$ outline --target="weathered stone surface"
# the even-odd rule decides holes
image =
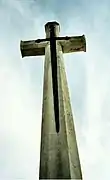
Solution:
[[[58,88],[59,93],[60,121],[60,132],[56,134],[54,115],[53,99],[52,82],[51,62],[50,57],[50,47],[49,42],[45,49],[45,56],[44,77],[43,97],[42,124],[41,144],[40,165],[40,169],[39,178],[42,179],[82,179],[81,169],[80,164],[77,146],[75,131],[70,101],[67,83],[65,71],[63,58],[62,49],[61,45],[57,42],[57,54],[58,82],[59,90]]]
[[[62,48],[62,52],[65,53],[69,53],[82,51],[86,51],[86,42],[85,37],[83,34],[82,36],[78,36],[64,37],[56,37],[57,42],[59,42]],[[47,44],[50,39],[48,38],[45,39],[41,39],[26,41],[21,41],[20,45],[22,57],[29,56],[38,56],[45,55],[45,48]],[[48,35],[46,36],[48,37]]]
[[[39,175],[39,179],[67,179],[82,180],[82,176],[79,158],[77,145],[73,118],[70,101],[68,88],[67,83],[65,70],[64,66],[63,53],[75,52],[82,51],[86,51],[86,43],[84,35],[75,37],[59,37],[59,32],[60,28],[58,22],[50,22],[45,25],[46,39],[41,39],[29,41],[21,41],[21,45],[20,43],[22,57],[28,56],[32,56],[45,55],[44,76],[43,99],[42,119],[41,140],[40,163]],[[50,38],[50,26],[53,24],[55,28],[57,44],[56,48],[57,52],[57,59],[56,57],[57,63],[58,90],[59,98],[59,112],[60,130],[58,134],[56,131],[55,124],[54,107],[53,100],[52,77],[50,53],[50,42],[49,44]]]

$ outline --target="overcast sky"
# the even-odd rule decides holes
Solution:
[[[29,180],[38,180],[40,145],[40,134],[42,110],[43,76],[44,57],[31,57],[22,59],[20,52],[20,40],[25,40],[41,38],[45,37],[44,24],[48,21],[55,20],[59,22],[61,26],[61,36],[67,36],[80,35],[85,34],[87,42],[87,52],[69,54],[64,56],[68,82],[72,106],[75,116],[75,125],[81,164],[84,180],[110,180],[110,107],[110,26],[110,4],[109,0],[102,1],[96,0],[89,1],[85,0],[73,0],[6,0],[0,0],[0,180],[14,180],[18,179]]]

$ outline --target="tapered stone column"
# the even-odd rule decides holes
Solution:
[[[76,138],[74,125],[69,95],[68,88],[65,71],[64,64],[62,49],[62,48],[59,42],[55,42],[57,43],[56,47],[57,51],[57,59],[58,67],[57,65],[58,75],[58,83],[59,101],[60,113],[59,117],[60,121],[60,129],[59,133],[56,132],[55,125],[53,99],[52,81],[52,77],[50,53],[50,43],[47,44],[45,48],[45,55],[44,76],[43,98],[42,123],[41,138],[40,166],[40,171],[39,178],[42,179],[82,179],[81,170],[78,152]],[[49,37],[49,25],[47,24],[45,30],[46,28],[46,33],[48,39]],[[56,24],[56,36],[60,35],[59,34],[59,24]]]

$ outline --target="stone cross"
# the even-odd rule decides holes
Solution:
[[[46,35],[46,39],[41,39],[26,41],[21,41],[21,45],[20,43],[22,57],[29,56],[36,56],[45,55],[44,76],[43,99],[42,119],[41,138],[40,164],[39,179],[82,179],[82,176],[78,151],[74,124],[69,95],[66,77],[64,66],[63,53],[69,53],[73,52],[86,51],[86,43],[85,36],[59,37],[60,25],[56,22],[48,22],[45,26]]]

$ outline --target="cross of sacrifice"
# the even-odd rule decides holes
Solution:
[[[45,55],[45,59],[46,58],[45,49],[48,44],[49,41],[50,43],[50,49],[51,55],[50,60],[51,58],[52,77],[53,92],[54,104],[54,109],[56,125],[56,131],[59,132],[60,125],[59,120],[59,105],[58,86],[58,70],[57,66],[58,62],[57,58],[58,54],[57,48],[57,44],[58,42],[60,44],[63,53],[69,53],[73,52],[86,51],[86,48],[85,35],[73,37],[75,36],[70,37],[66,36],[67,37],[59,37],[59,24],[56,22],[48,22],[45,27],[46,33],[46,37],[45,39],[41,39],[26,41],[21,41],[21,49],[22,57],[29,56],[38,56]],[[55,42],[57,41],[57,43]]]
[[[60,29],[59,23],[55,22],[49,22],[45,25],[46,39],[41,39],[26,41],[21,41],[20,45],[22,57],[29,56],[40,56],[45,55],[44,75],[43,98],[42,117],[41,140],[40,163],[39,179],[67,179],[82,180],[82,176],[80,162],[78,152],[76,137],[75,132],[74,121],[72,113],[66,76],[65,70],[64,66],[63,53],[69,53],[82,51],[86,52],[86,41],[84,35],[80,36],[73,36],[59,37],[59,33]]]

